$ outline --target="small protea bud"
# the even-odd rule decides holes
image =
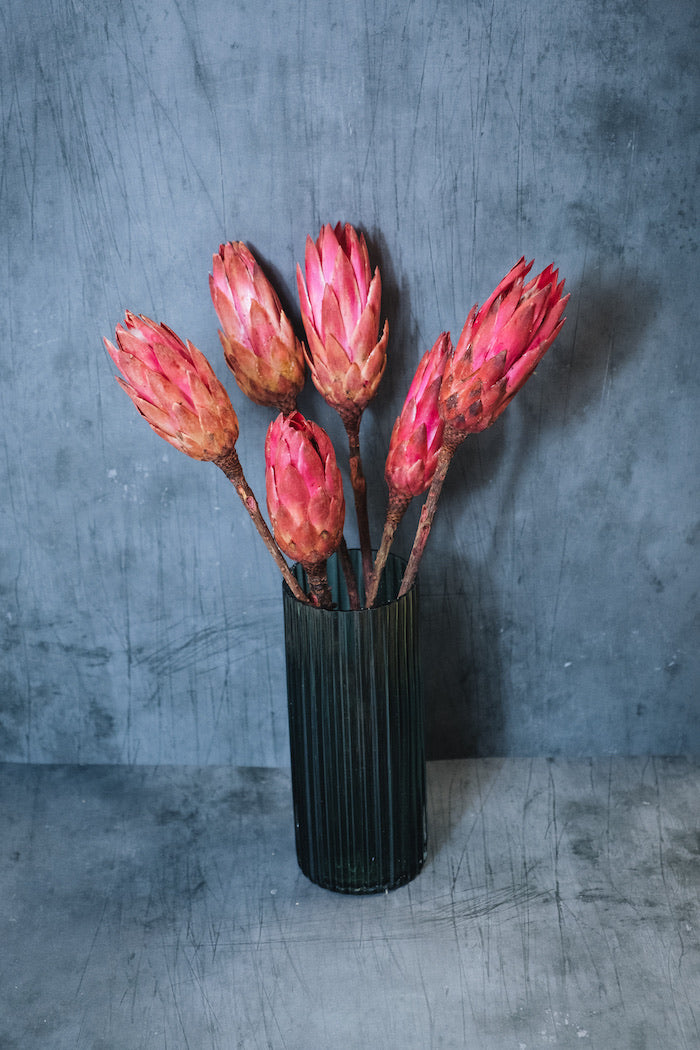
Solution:
[[[440,395],[440,409],[451,441],[459,443],[467,434],[480,432],[490,426],[503,411],[531,374],[562,328],[564,321],[562,314],[569,296],[562,296],[564,281],[558,282],[558,271],[551,265],[525,285],[524,280],[532,265],[521,258],[506,276],[481,308],[473,306],[445,372]]]
[[[439,394],[446,363],[452,348],[449,333],[442,333],[432,348],[424,354],[409,389],[403,408],[393,427],[385,469],[385,478],[391,494],[408,502],[428,488],[436,468],[438,453],[442,443],[444,424],[439,411]]]
[[[169,328],[142,315],[138,316],[127,312],[124,323],[116,327],[116,346],[104,339],[105,346],[114,363],[124,377],[116,379],[154,431],[175,447],[195,459],[215,462],[234,448],[239,432],[237,417],[226,391],[203,354],[189,340],[185,343]]]
[[[316,242],[307,236],[305,258],[305,280],[298,265],[297,278],[302,318],[308,341],[307,359],[314,384],[326,401],[337,410],[345,422],[358,418],[375,393],[385,368],[388,325],[386,321],[379,338],[381,287],[381,279],[378,267],[372,276],[366,240],[349,224],[338,223],[334,229],[329,223],[323,227]]]
[[[296,337],[289,320],[283,311],[278,297],[250,250],[242,242],[229,242],[220,246],[218,253],[213,256],[213,272],[209,278],[211,296],[221,327],[219,334],[227,363],[231,369],[241,390],[255,403],[277,408],[286,413],[292,411],[305,380],[305,365],[302,344]]]
[[[444,424],[439,412],[439,394],[446,362],[452,349],[449,333],[443,332],[430,350],[423,355],[410,386],[403,408],[393,427],[385,469],[385,477],[389,490],[389,497],[381,541],[366,594],[366,604],[368,608],[373,605],[396,530],[412,499],[419,495],[429,487],[436,470],[443,437]]]

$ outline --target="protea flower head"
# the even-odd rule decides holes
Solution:
[[[342,480],[331,441],[321,427],[296,411],[285,417],[282,413],[270,424],[266,437],[265,448],[267,505],[276,542],[287,556],[309,568],[325,562],[338,547],[342,539],[345,509]]]
[[[104,343],[111,358],[124,377],[116,379],[154,431],[179,450],[198,460],[216,461],[234,448],[239,432],[237,417],[226,391],[203,354],[189,340],[185,343],[170,329],[147,318],[127,312],[123,323],[116,327],[116,347],[105,338]]]
[[[438,338],[433,347],[424,354],[409,389],[403,408],[393,427],[385,469],[385,477],[391,496],[408,502],[428,488],[436,468],[438,453],[442,443],[444,424],[439,412],[439,393],[446,364],[452,348],[449,333],[443,332]]]
[[[324,225],[316,242],[307,236],[305,258],[305,282],[300,266],[296,266],[302,318],[308,341],[307,359],[314,384],[325,400],[337,410],[345,422],[357,420],[368,403],[375,394],[385,368],[388,325],[386,321],[379,338],[381,287],[381,279],[378,267],[372,276],[365,238],[349,224],[338,223],[335,227]]]
[[[218,253],[213,256],[213,272],[209,278],[211,297],[222,328],[219,333],[226,361],[232,371],[241,390],[255,403],[278,408],[285,412],[292,411],[305,380],[305,366],[302,345],[295,335],[276,293],[250,250],[241,242],[229,242],[220,246]]]
[[[440,395],[440,410],[446,425],[445,435],[456,444],[470,433],[477,433],[489,427],[503,411],[531,374],[560,331],[564,321],[562,313],[569,296],[562,296],[564,281],[558,282],[558,271],[550,265],[525,285],[524,280],[532,265],[522,257],[504,278],[481,308],[475,307],[471,310],[445,372]]]
[[[439,454],[443,444],[444,423],[439,413],[439,396],[444,370],[452,348],[449,333],[443,332],[430,350],[423,355],[410,386],[403,408],[393,427],[385,469],[385,477],[389,490],[389,498],[380,546],[375,560],[371,578],[366,590],[366,604],[368,608],[373,605],[396,530],[412,499],[429,487],[437,469]]]

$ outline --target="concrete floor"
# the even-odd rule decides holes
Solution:
[[[0,1049],[5,1050],[233,1050],[349,1050],[370,1046],[378,1050],[532,1050],[549,1046],[583,1050],[697,1050],[700,1040],[700,760],[611,759],[582,762],[507,759],[429,764],[429,857],[415,882],[390,894],[361,898],[338,896],[311,885],[296,867],[287,770],[169,767],[0,765]]]

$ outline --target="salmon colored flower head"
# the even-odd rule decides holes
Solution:
[[[285,412],[292,411],[305,380],[305,365],[302,344],[296,337],[277,295],[252,253],[242,242],[229,242],[220,246],[218,253],[213,256],[213,271],[209,278],[211,298],[221,325],[219,334],[226,361],[232,371],[241,390],[255,403],[278,408]]]
[[[203,354],[189,340],[185,343],[169,328],[142,315],[138,316],[127,312],[123,323],[116,327],[116,346],[105,339],[104,343],[114,363],[124,377],[116,379],[154,431],[175,447],[195,459],[215,461],[235,446],[239,431],[237,417],[226,391]]]

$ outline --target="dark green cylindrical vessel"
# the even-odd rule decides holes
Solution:
[[[297,601],[285,584],[283,590],[289,726],[297,856],[302,872],[316,884],[340,893],[374,893],[395,888],[416,877],[427,853],[424,721],[418,629],[418,588],[397,599],[405,562],[390,555],[374,609],[350,611],[341,569],[335,555],[328,562],[329,581],[337,609],[324,610]],[[350,551],[357,575],[360,552]],[[303,569],[294,567],[298,580],[305,586]]]

